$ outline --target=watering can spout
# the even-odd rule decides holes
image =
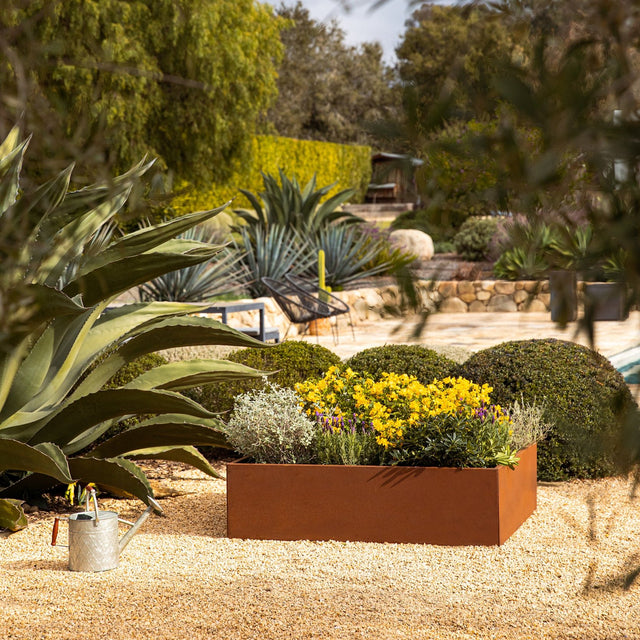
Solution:
[[[131,525],[131,527],[121,539],[118,544],[120,555],[140,527],[154,510],[160,514],[163,514],[163,510],[157,501],[149,495],[148,500],[149,505],[145,511],[141,514],[135,523],[126,523]]]

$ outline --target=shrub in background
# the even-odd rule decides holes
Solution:
[[[288,340],[267,349],[257,348],[240,349],[228,355],[227,360],[246,365],[261,371],[275,372],[268,380],[284,388],[293,388],[296,383],[312,378],[321,378],[330,367],[341,362],[338,356],[323,346],[302,341]],[[232,411],[235,397],[252,389],[262,389],[266,383],[264,378],[248,379],[222,382],[188,391],[189,395],[211,411],[223,412]]]
[[[456,374],[493,387],[492,400],[504,406],[517,400],[532,403],[544,398],[543,420],[552,426],[546,437],[538,446],[538,477],[543,480],[554,481],[575,477],[582,478],[594,478],[612,475],[621,470],[619,464],[624,462],[624,453],[621,441],[627,417],[635,404],[622,376],[605,357],[592,350],[574,343],[552,339],[510,341],[478,352],[457,368]]]
[[[464,222],[455,236],[453,242],[457,253],[466,260],[473,261],[479,261],[487,259],[491,242],[498,228],[498,219],[491,217],[484,217],[482,218],[474,217],[468,219]]]
[[[445,378],[454,372],[457,363],[433,350],[419,345],[385,345],[378,347],[373,347],[357,353],[346,361],[346,365],[356,372],[369,375],[376,379],[384,373],[404,373],[416,377],[422,384],[429,384],[435,379]]]

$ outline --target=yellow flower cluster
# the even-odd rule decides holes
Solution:
[[[329,369],[324,378],[317,382],[309,381],[296,385],[296,390],[303,400],[303,406],[308,415],[326,415],[350,417],[362,424],[373,428],[377,433],[377,442],[387,448],[401,446],[404,432],[418,423],[443,414],[453,414],[470,418],[476,415],[476,410],[489,405],[492,388],[487,385],[479,385],[463,378],[445,378],[424,386],[415,377],[404,374],[384,373],[378,381],[358,375],[349,368],[343,369],[335,365]],[[491,407],[493,418],[499,421],[508,420],[499,407]]]

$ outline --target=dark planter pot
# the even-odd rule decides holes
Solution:
[[[624,283],[614,282],[604,282],[600,283],[585,283],[584,288],[584,295],[585,317],[595,321],[621,321],[627,319],[628,315],[628,309],[626,295],[626,288]]]
[[[576,320],[578,304],[577,291],[577,277],[575,271],[557,270],[549,272],[549,285],[550,299],[551,321],[562,323],[572,322]]]
[[[519,452],[520,462],[516,468],[464,469],[424,467],[406,467],[256,464],[239,461],[227,465],[227,530],[230,538],[290,540],[300,539],[457,545],[501,545],[512,535],[536,508],[537,448],[533,445]]]

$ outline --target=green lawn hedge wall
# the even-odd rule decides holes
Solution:
[[[255,136],[252,142],[251,162],[235,169],[233,176],[227,184],[213,184],[208,188],[198,189],[184,182],[176,184],[176,192],[180,194],[173,200],[172,205],[178,215],[195,211],[214,208],[234,198],[234,208],[249,207],[249,202],[239,194],[240,187],[257,194],[264,189],[261,172],[277,175],[280,167],[290,177],[294,175],[303,186],[315,173],[318,187],[338,183],[329,195],[346,188],[354,188],[358,191],[353,201],[359,202],[363,200],[371,175],[371,148],[366,146],[345,145],[323,142],[299,140],[274,136]]]

